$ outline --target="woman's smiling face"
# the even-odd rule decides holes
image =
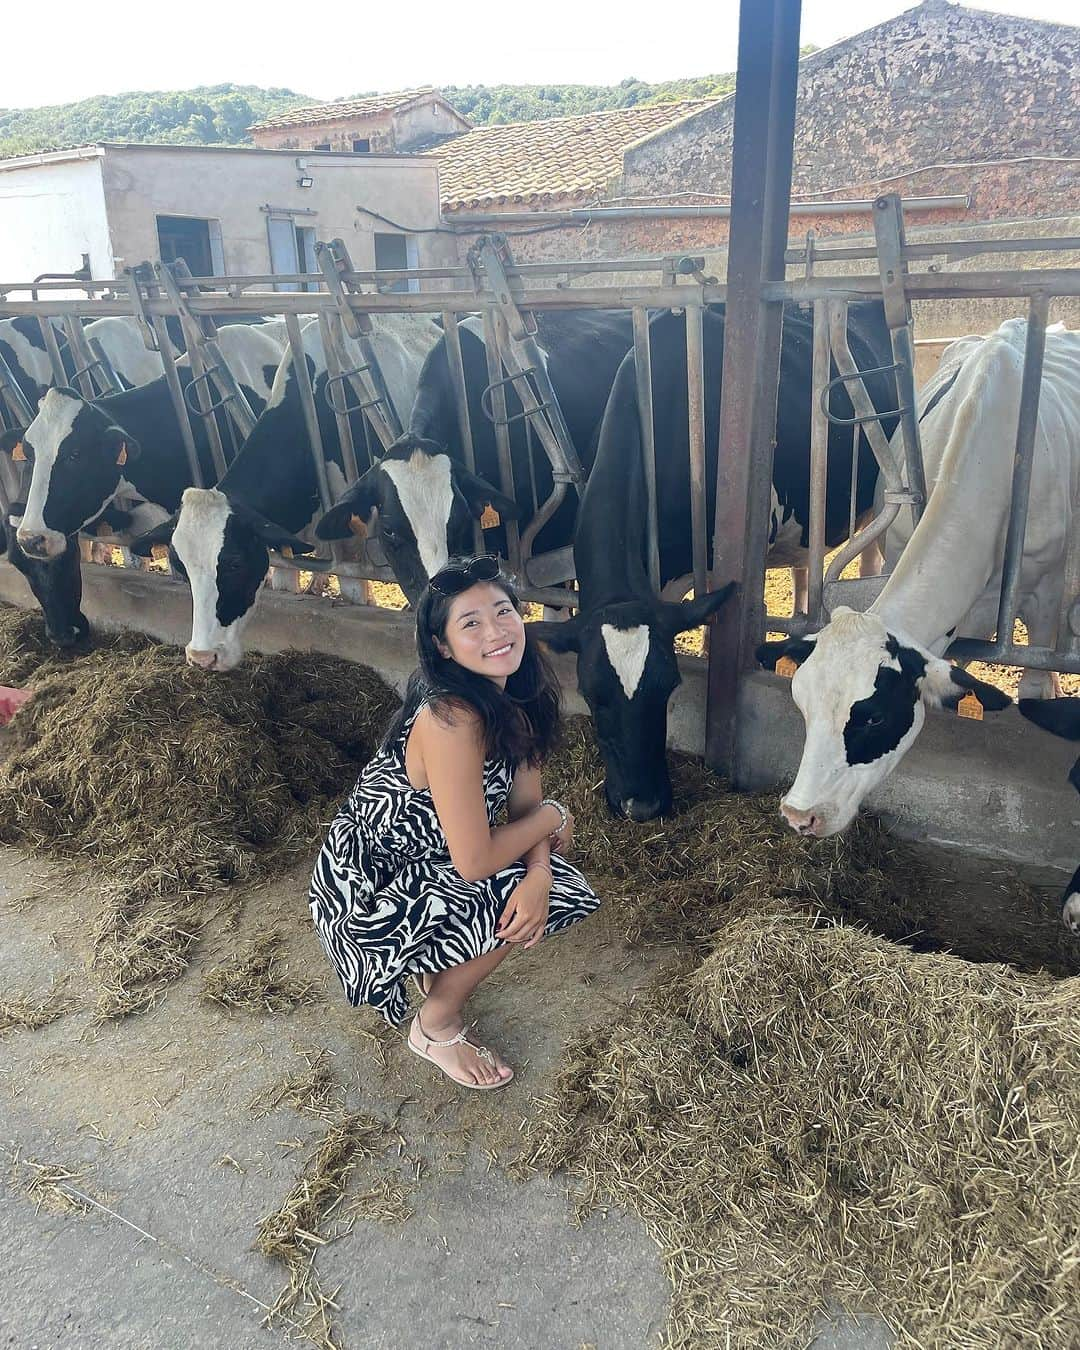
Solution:
[[[504,686],[507,677],[517,671],[523,658],[525,642],[525,626],[519,613],[501,587],[494,583],[480,582],[453,598],[449,608],[444,640],[435,639],[440,653],[472,672],[484,675]]]

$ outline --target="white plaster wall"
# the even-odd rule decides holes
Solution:
[[[316,214],[297,217],[298,223],[315,227],[318,241],[343,237],[357,268],[374,267],[374,232],[389,227],[358,208],[367,207],[412,231],[431,229],[438,225],[439,208],[437,163],[423,158],[344,157],[310,152],[219,151],[197,148],[127,147],[106,150],[104,179],[113,254],[129,266],[158,255],[156,216],[161,214],[211,218],[220,222],[226,272],[231,275],[268,273],[270,265],[265,206],[309,209]],[[419,266],[432,266],[447,257],[446,235],[418,235]],[[297,159],[304,161],[303,173],[313,179],[312,188],[299,188]]]
[[[114,276],[100,158],[72,161],[59,160],[10,168],[0,174],[0,281],[26,281],[45,271],[70,272],[80,267],[83,253],[89,253],[94,277],[107,278]]]

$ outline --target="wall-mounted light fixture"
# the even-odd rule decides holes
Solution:
[[[297,187],[304,189],[310,189],[313,185],[313,178],[307,175],[301,175],[297,180]]]

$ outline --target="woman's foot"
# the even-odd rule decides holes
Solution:
[[[410,1026],[408,1037],[409,1048],[420,1056],[431,1061],[456,1083],[468,1088],[488,1090],[504,1086],[513,1079],[513,1071],[497,1053],[469,1039],[460,1018],[455,1024],[444,1027],[436,1025],[426,1027],[422,1024],[418,1013]]]

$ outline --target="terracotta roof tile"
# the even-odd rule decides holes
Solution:
[[[360,117],[390,111],[425,96],[432,95],[441,97],[434,88],[426,87],[407,91],[372,95],[357,99],[340,101],[319,105],[305,105],[292,109],[253,126],[249,130],[273,129],[291,126],[311,125],[326,121],[331,121],[346,117]]]
[[[718,99],[696,99],[517,123],[479,127],[424,151],[439,161],[442,204],[447,209],[571,197],[595,198],[622,172],[623,152],[633,143],[715,103]]]

